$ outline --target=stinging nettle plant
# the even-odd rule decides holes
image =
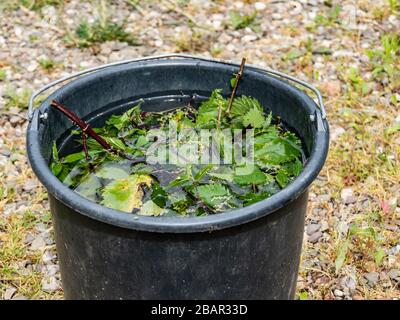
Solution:
[[[196,109],[192,100],[185,106],[162,112],[143,112],[142,101],[122,114],[109,117],[101,128],[93,128],[60,102],[52,101],[51,106],[69,118],[80,129],[71,131],[80,137],[81,151],[61,156],[54,142],[51,170],[63,183],[83,196],[107,207],[126,212],[142,215],[161,216],[198,216],[222,212],[250,205],[267,198],[286,186],[301,172],[305,158],[303,153],[300,139],[292,132],[286,130],[282,122],[266,113],[258,100],[253,97],[244,95],[237,97],[237,90],[243,74],[245,63],[243,58],[240,68],[231,80],[232,91],[228,99],[222,95],[222,89],[216,89]],[[208,129],[210,140],[198,139],[197,133]],[[149,161],[149,155],[164,155],[163,161]],[[238,144],[235,139],[240,132],[242,142],[251,140],[251,144]],[[206,157],[206,161],[197,161],[204,154],[215,154],[217,161],[212,157]],[[171,139],[171,123],[175,130],[174,135],[179,139]],[[181,157],[187,161],[175,161]]]

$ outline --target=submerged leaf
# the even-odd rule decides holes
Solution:
[[[97,176],[104,179],[120,179],[127,178],[129,175],[126,171],[121,168],[114,166],[103,166],[96,172],[96,176]]]
[[[95,200],[97,191],[101,187],[101,183],[97,177],[93,175],[89,175],[83,180],[78,185],[75,190],[77,192],[88,199]]]
[[[146,175],[132,175],[127,178],[119,179],[112,182],[106,186],[103,190],[103,199],[102,204],[110,208],[118,210],[127,212],[131,212],[135,208],[141,208],[142,202],[143,192],[141,186],[142,184],[150,186],[152,181],[151,177]]]
[[[165,211],[166,210],[160,207],[154,202],[151,200],[147,200],[142,206],[140,210],[137,214],[139,215],[148,216],[158,216],[162,215]]]

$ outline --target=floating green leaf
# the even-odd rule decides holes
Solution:
[[[196,194],[197,192],[199,198],[204,201],[207,205],[214,207],[216,207],[228,201],[232,196],[230,192],[227,188],[227,187],[221,184],[211,184],[207,185],[203,185],[196,187]]]
[[[144,175],[132,175],[127,178],[115,180],[109,184],[105,187],[102,194],[103,198],[102,204],[110,208],[118,210],[127,212],[131,212],[135,208],[140,208],[142,204],[143,190],[142,192],[141,186],[142,184],[150,186],[152,181],[151,177]]]
[[[147,200],[142,206],[139,212],[138,211],[138,215],[149,216],[158,216],[162,215],[165,211],[166,210],[160,207],[154,202],[151,200]]]
[[[265,173],[261,171],[257,165],[252,164],[248,164],[240,167],[237,167],[235,170],[234,182],[240,185],[247,185],[256,184],[256,185],[265,183],[267,180]]]
[[[157,183],[155,181],[152,185],[152,190],[151,199],[152,199],[154,203],[163,208],[166,206],[167,198],[168,200],[168,196],[167,192]]]
[[[102,167],[96,172],[96,176],[105,179],[120,179],[127,178],[130,174],[123,169],[119,167],[107,165]]]

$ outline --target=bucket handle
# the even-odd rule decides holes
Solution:
[[[127,60],[106,64],[87,69],[61,78],[52,82],[33,92],[29,99],[28,112],[28,118],[31,122],[34,112],[34,101],[39,95],[58,84],[81,76],[101,70],[116,66],[128,64],[136,62],[176,58],[183,58],[209,62],[214,62],[232,66],[236,66],[239,67],[239,64],[224,60],[212,58],[201,57],[185,54],[164,54],[153,56],[129,59]],[[246,64],[246,69],[258,72],[270,74],[293,82],[310,90],[316,95],[320,112],[320,119],[318,116],[317,123],[318,130],[322,130],[325,131],[323,122],[326,118],[326,112],[321,93],[317,88],[307,82],[278,71],[267,68],[261,68],[250,64]],[[39,117],[44,120],[47,119],[47,113],[43,113]],[[310,115],[311,120],[315,122],[315,115]]]

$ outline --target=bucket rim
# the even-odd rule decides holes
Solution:
[[[34,172],[50,194],[59,201],[81,214],[104,223],[124,228],[143,231],[167,233],[183,233],[206,232],[228,228],[250,222],[273,213],[299,197],[315,179],[324,165],[327,156],[329,144],[329,131],[327,119],[322,119],[320,110],[312,99],[307,94],[286,82],[265,73],[263,76],[278,82],[304,101],[308,108],[315,111],[325,130],[314,130],[313,135],[313,145],[307,162],[299,176],[294,179],[289,185],[268,198],[248,206],[212,215],[197,217],[154,217],[131,214],[108,208],[85,198],[65,185],[54,176],[40,151],[39,137],[40,113],[44,106],[45,101],[33,114],[27,129],[27,145],[29,162]],[[140,62],[130,64],[130,67],[143,67],[160,63],[165,64],[172,63],[176,66],[189,63],[197,67],[202,67],[212,65],[227,68],[230,67],[218,62],[204,62],[176,59],[166,61],[148,61],[144,63]],[[121,66],[115,66],[80,78],[65,85],[52,94],[62,94],[62,91],[78,82],[105,76],[118,70]]]

